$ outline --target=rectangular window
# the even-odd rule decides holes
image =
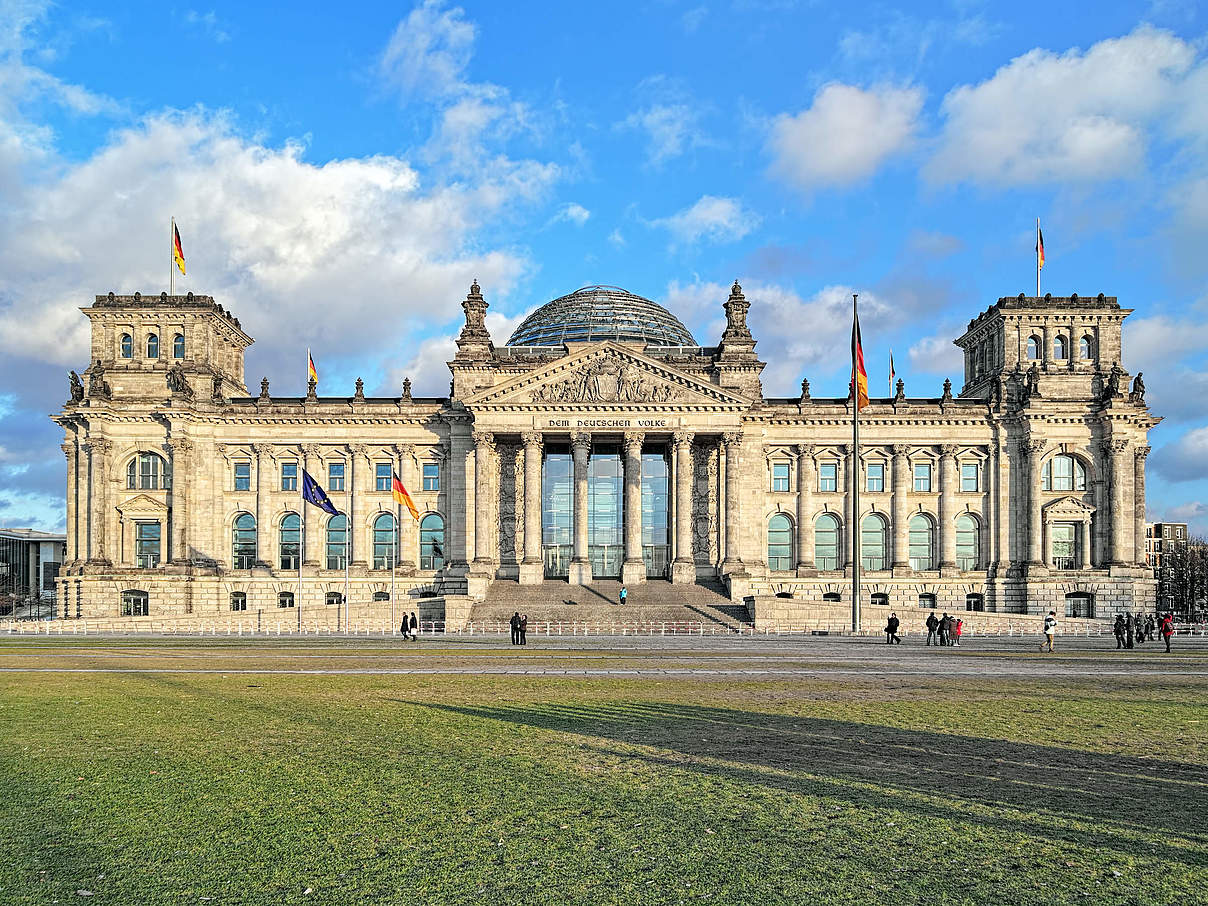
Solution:
[[[1059,570],[1072,570],[1076,568],[1077,545],[1077,525],[1073,523],[1054,523],[1050,528],[1052,568]]]
[[[772,463],[772,490],[775,492],[787,492],[790,490],[789,467],[789,463]]]
[[[297,462],[283,462],[281,465],[281,491],[296,491],[298,488],[298,466]]]
[[[380,462],[375,464],[375,490],[380,491],[390,491],[392,484],[392,467],[390,463],[386,462]]]
[[[975,492],[979,490],[979,469],[977,463],[961,463],[961,492]]]
[[[330,491],[344,491],[345,487],[345,462],[331,462],[328,466],[328,482]]]
[[[837,463],[830,462],[819,464],[819,490],[833,492],[837,490]]]
[[[250,490],[250,475],[251,463],[246,461],[244,462],[236,462],[234,465],[234,490],[239,491],[246,491]]]
[[[931,492],[931,463],[918,463],[914,465],[914,491],[919,492]]]
[[[884,483],[885,467],[883,463],[869,463],[866,467],[866,490],[872,492],[884,492]]]
[[[422,491],[440,491],[439,465],[435,463],[425,463],[422,468]]]
[[[161,550],[161,531],[159,522],[137,522],[135,529],[135,555],[137,568],[144,569],[156,568],[160,564]]]

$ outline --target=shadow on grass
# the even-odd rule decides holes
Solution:
[[[809,792],[867,805],[904,810],[946,821],[975,823],[1047,839],[1059,836],[1086,845],[1136,853],[1143,840],[1150,856],[1208,864],[1208,776],[1202,766],[871,724],[779,715],[693,705],[646,702],[600,705],[466,706],[410,702],[405,704],[480,718],[608,740],[596,750],[603,755],[696,772],[798,793]],[[661,749],[626,748],[614,744]]]

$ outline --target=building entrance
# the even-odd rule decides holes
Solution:
[[[668,578],[671,558],[668,517],[669,468],[665,448],[653,451],[644,450],[642,457],[641,496],[642,542],[643,557],[648,578]]]
[[[620,449],[614,445],[600,445],[593,448],[589,461],[588,478],[588,555],[594,578],[620,578],[623,559],[623,470]]]
[[[573,527],[573,474],[572,459],[568,448],[555,445],[547,445],[542,476],[542,553],[545,578],[564,578],[569,576],[569,566],[572,555]]]

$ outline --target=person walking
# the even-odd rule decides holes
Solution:
[[[945,612],[940,619],[939,628],[939,645],[946,646],[950,644],[950,637],[952,622],[952,618]]]
[[[1125,639],[1125,648],[1131,650],[1134,646],[1134,622],[1131,612],[1127,612],[1124,617],[1126,638]]]
[[[518,611],[513,614],[510,620],[511,636],[511,645],[519,645],[520,621],[520,616]]]
[[[953,645],[960,648],[960,641],[963,630],[963,619],[957,618],[953,626]]]
[[[1165,643],[1165,652],[1169,653],[1171,649],[1171,638],[1174,632],[1173,617],[1173,613],[1168,613],[1163,617],[1161,625],[1160,633]]]
[[[1147,614],[1145,620],[1145,625],[1146,641],[1154,641],[1157,628],[1157,622],[1154,614]]]
[[[886,644],[900,644],[901,640],[897,633],[901,622],[895,613],[891,613],[888,619],[885,631],[887,636]]]
[[[416,612],[411,612],[409,625],[411,637],[413,641],[418,641],[419,623]]]
[[[526,636],[527,632],[528,618],[526,613],[520,617],[519,628],[519,644],[523,646],[527,644]]]
[[[626,605],[628,592],[627,591],[627,587],[623,584],[621,587],[619,594],[619,605]]]
[[[400,627],[400,633],[403,640],[407,640],[409,632],[409,623],[406,614],[404,614]]]
[[[931,612],[925,622],[928,633],[926,644],[929,648],[933,643],[938,644],[937,633],[939,622],[934,612]]]
[[[1125,637],[1126,629],[1124,623],[1124,618],[1122,614],[1117,614],[1114,623],[1113,630],[1117,643],[1117,650],[1125,648]]]
[[[1134,617],[1134,635],[1137,643],[1144,643],[1146,639],[1145,637],[1144,622],[1142,615],[1138,612]]]
[[[1055,611],[1050,611],[1048,615],[1044,618],[1043,629],[1043,633],[1045,641],[1040,645],[1040,650],[1045,651],[1047,646],[1047,651],[1051,653],[1054,651],[1054,640],[1056,628],[1058,622],[1056,618]]]

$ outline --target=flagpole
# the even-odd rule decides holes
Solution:
[[[1040,252],[1040,234],[1039,219],[1037,216],[1036,223],[1036,246],[1035,250],[1036,264],[1036,297],[1040,298],[1041,275]]]
[[[344,622],[345,632],[347,631],[348,611],[349,571],[351,524],[351,520],[345,515],[346,524],[345,541],[345,580],[343,597],[344,613]]]
[[[296,608],[299,628],[301,627],[302,591],[302,571],[305,548],[306,520],[306,503],[304,495],[305,470],[301,463],[305,461],[300,458],[299,466],[302,473],[297,477],[299,494],[301,521],[301,527],[298,556],[298,574]]]
[[[396,616],[395,593],[395,567],[397,558],[398,542],[398,516],[397,512],[398,508],[397,503],[393,520],[393,531],[391,557],[391,634],[393,635]]]
[[[174,281],[176,265],[175,258],[175,237],[176,229],[173,215],[170,224],[170,275],[169,296],[174,295]]]
[[[853,525],[849,527],[853,544],[852,625],[852,633],[858,633],[861,627],[860,602],[860,535],[859,522],[860,518],[859,499],[859,430],[858,426],[859,398],[857,347],[853,342],[852,355],[852,399],[853,405],[852,442],[852,462],[849,471],[849,478],[853,500]],[[858,294],[853,293],[853,334],[858,323],[857,304]]]

